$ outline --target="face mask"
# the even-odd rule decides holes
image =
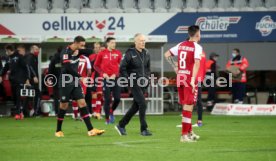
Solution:
[[[236,53],[232,53],[232,56],[233,58],[236,57],[237,54]]]
[[[33,54],[36,56],[40,55],[39,54],[39,51],[35,51]]]

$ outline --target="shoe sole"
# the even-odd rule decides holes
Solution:
[[[120,136],[122,136],[121,132],[120,131],[116,125],[115,127],[116,132],[117,131]]]

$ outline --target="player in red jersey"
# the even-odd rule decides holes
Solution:
[[[188,29],[189,40],[181,42],[171,49],[165,53],[165,57],[172,66],[177,74],[177,83],[179,98],[179,103],[183,106],[182,117],[182,133],[180,141],[183,142],[192,142],[200,137],[193,133],[192,128],[192,116],[193,106],[195,105],[197,97],[197,77],[200,66],[200,62],[202,51],[202,47],[196,42],[200,42],[200,30],[198,26],[192,25]],[[177,66],[173,59],[174,55],[178,57]]]
[[[84,55],[80,55],[79,60],[78,68],[78,72],[82,78],[86,78],[84,80],[89,76],[91,75],[91,65],[89,59],[85,56]],[[73,114],[74,112],[73,118],[76,120],[80,120],[80,116],[78,116],[78,106],[76,101],[74,99],[72,102]],[[82,89],[84,95],[86,95],[87,88],[87,84],[86,86],[85,82],[80,81]],[[78,52],[78,50],[74,51],[77,52]]]
[[[99,53],[95,62],[94,65],[95,70],[99,73],[102,74],[103,80],[103,85],[104,107],[106,123],[106,124],[110,124],[114,123],[115,119],[113,113],[116,109],[120,102],[120,87],[118,83],[120,63],[122,58],[122,55],[120,51],[116,49],[116,39],[112,37],[110,37],[106,39],[106,41],[107,49],[104,50]],[[113,102],[112,106],[110,109],[110,104],[112,101],[111,96],[110,98],[112,92]]]
[[[91,115],[97,119],[101,119],[101,112],[103,96],[102,95],[102,87],[98,86],[94,86],[93,88],[92,86],[92,92],[91,90],[92,96],[91,101],[93,114]],[[93,67],[98,54],[102,49],[101,50],[102,45],[100,43],[96,42],[95,44],[94,42],[94,54],[91,54],[89,57],[90,62],[92,67],[92,72],[91,76],[92,80],[98,79],[99,80],[102,76],[96,71],[94,67]]]

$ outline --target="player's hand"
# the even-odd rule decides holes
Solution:
[[[75,50],[73,54],[73,56],[78,56],[79,52],[79,50]]]
[[[30,86],[30,82],[28,78],[25,83],[26,85]]]
[[[103,78],[108,79],[110,77],[105,73],[103,73]]]
[[[0,77],[0,82],[1,84],[3,80],[1,76]]]
[[[39,83],[38,78],[36,77],[33,78],[34,83],[37,83],[35,84]]]
[[[116,76],[114,73],[111,77],[108,78],[115,80]]]
[[[195,91],[196,86],[194,82],[195,81],[191,81],[190,85],[192,86],[192,93],[196,92]]]

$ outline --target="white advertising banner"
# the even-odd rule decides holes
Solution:
[[[217,103],[214,107],[211,113],[211,114],[216,115],[235,115],[239,116],[248,115],[276,115],[276,105],[274,104],[235,104],[229,104]]]
[[[174,13],[154,14],[150,13],[138,14],[113,14],[107,13],[105,14],[0,14],[0,35],[29,35],[52,36],[69,36],[73,37],[79,35],[83,35],[101,37],[107,35],[133,35],[137,33],[149,34],[157,27],[163,24],[167,20],[174,16]]]

